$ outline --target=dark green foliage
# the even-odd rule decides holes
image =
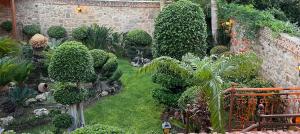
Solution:
[[[53,38],[58,39],[66,37],[67,32],[65,28],[61,26],[52,26],[48,29],[47,33],[49,37]]]
[[[61,84],[59,87],[59,89],[55,90],[53,95],[56,102],[60,103],[64,105],[70,105],[74,104],[79,103],[85,99],[87,94],[87,91],[84,89],[79,89],[73,84]]]
[[[288,19],[284,12],[280,9],[272,8],[267,10],[267,11],[271,13],[276,19],[283,21],[288,21]]]
[[[18,106],[22,106],[24,104],[26,100],[32,97],[37,94],[37,92],[31,89],[25,88],[16,87],[12,88],[9,92],[9,100]]]
[[[22,57],[26,60],[32,60],[33,54],[33,50],[31,46],[26,44],[22,46]]]
[[[24,118],[12,120],[14,121],[4,129],[8,130],[12,130],[19,131],[26,129],[31,129],[36,126],[43,125],[49,123],[51,120],[52,119],[48,116],[44,115],[42,116],[37,116],[39,117],[33,116],[29,116]]]
[[[233,2],[240,4],[250,4],[254,6],[256,8],[262,10],[274,7],[278,7],[280,3],[283,0],[228,0],[226,1]]]
[[[85,40],[87,37],[87,31],[88,27],[84,26],[82,26],[77,28],[76,28],[72,30],[72,36],[75,40],[80,41]]]
[[[136,47],[132,46],[126,46],[126,52],[127,58],[128,56],[131,60],[132,59],[136,57],[138,52],[137,51]]]
[[[182,0],[171,4],[164,8],[162,12],[158,16],[155,21],[155,25],[154,36],[155,42],[153,46],[154,57],[169,56],[174,58],[179,59],[185,54],[189,52],[197,54],[201,56],[205,56],[207,49],[206,41],[207,35],[207,30],[206,32],[207,26],[205,20],[205,16],[202,10],[198,5],[193,3],[189,1]]]
[[[30,37],[36,34],[41,33],[41,30],[39,25],[33,24],[31,25],[27,25],[24,27],[23,28],[23,33],[26,35]]]
[[[247,86],[253,88],[262,88],[273,87],[273,84],[269,81],[266,80],[262,78],[256,77],[258,78],[255,78],[246,83]]]
[[[284,0],[280,5],[281,10],[285,13],[285,15],[292,21],[290,22],[297,23],[298,23],[298,26],[300,26],[300,0]]]
[[[179,97],[180,99],[181,93],[174,93],[172,92],[168,89],[161,87],[160,88],[156,88],[152,90],[152,95],[153,99],[157,101],[158,103],[163,104],[167,106],[173,107],[177,107],[177,104]]]
[[[79,42],[74,41],[70,41],[64,43],[57,48],[53,54],[51,62],[50,62],[48,70],[50,77],[57,81],[64,82],[78,82],[82,81],[89,80],[94,72],[93,65],[93,59],[87,48]]]
[[[136,30],[129,31],[126,36],[125,39],[125,44],[129,46],[133,46],[140,47],[150,46],[152,43],[152,38],[146,31],[139,29],[134,29]]]
[[[112,76],[115,71],[117,70],[118,66],[117,58],[114,54],[110,53],[109,54],[109,58],[105,64],[103,66],[101,71],[102,77],[106,79]]]
[[[12,29],[12,22],[8,20],[3,22],[2,22],[0,26],[2,29],[8,32],[10,32]]]
[[[220,55],[224,53],[225,52],[229,51],[228,47],[221,45],[219,45],[214,47],[210,50],[210,54],[213,55]]]
[[[112,83],[114,81],[118,81],[121,77],[123,74],[123,72],[119,69],[117,70],[116,70],[113,74],[108,80],[109,83]]]
[[[61,114],[61,111],[57,109],[51,109],[49,115],[51,117],[55,117],[57,115]]]
[[[67,129],[68,128],[72,125],[72,116],[68,115],[70,114],[62,113],[64,114],[59,114],[54,117],[53,122],[54,126],[57,128]]]
[[[72,134],[125,134],[125,131],[119,128],[111,126],[98,124],[94,124],[96,125],[86,126],[82,128],[79,128],[72,132]]]
[[[104,26],[100,26],[96,24],[91,25],[93,26],[88,27],[87,32],[87,38],[82,41],[89,49],[108,49],[109,45],[111,45],[112,40],[111,36],[113,31],[112,28],[109,28]]]
[[[97,71],[97,72],[101,70],[103,66],[107,61],[109,57],[109,54],[103,50],[99,49],[92,49],[94,50],[90,50],[90,52],[93,58],[95,71]]]
[[[187,90],[182,93],[178,101],[178,106],[183,109],[186,108],[187,104],[193,104],[197,101],[196,100],[200,93],[200,91],[199,87],[195,86],[196,87],[191,87],[187,89]]]

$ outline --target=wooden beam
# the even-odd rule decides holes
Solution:
[[[16,17],[16,13],[15,0],[11,0],[10,2],[11,6],[12,21],[12,27],[13,27],[12,31],[12,35],[14,39],[17,39],[17,30]]]

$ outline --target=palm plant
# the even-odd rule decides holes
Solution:
[[[20,46],[19,43],[18,43],[12,39],[7,37],[3,37],[1,38],[0,39],[0,58],[6,56],[11,55],[15,55],[19,54],[20,50]]]
[[[91,25],[93,26],[88,27],[87,32],[87,39],[85,39],[84,44],[90,49],[107,49],[107,47],[111,44],[112,40],[112,32],[113,30],[114,29],[103,26],[100,26],[96,24]]]
[[[14,71],[17,67],[17,66],[14,62],[14,60],[7,58],[9,57],[5,57],[0,59],[0,86],[4,86],[6,85],[13,80],[14,76]]]

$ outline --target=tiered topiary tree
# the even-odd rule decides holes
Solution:
[[[149,53],[149,47],[151,46],[152,42],[152,38],[146,31],[138,29],[136,29],[127,33],[126,37],[125,38],[125,44],[127,48],[127,55],[132,59],[134,59],[134,63],[135,61],[138,65],[142,65],[145,64],[144,61],[144,57],[149,58],[151,58],[147,52]],[[152,55],[151,53],[150,55]]]
[[[200,6],[189,1],[185,0],[181,0],[171,4],[162,10],[158,16],[155,21],[155,25],[154,36],[155,42],[153,46],[154,57],[165,56],[169,56],[173,58],[180,59],[185,54],[189,52],[194,53],[200,56],[205,55],[207,50],[206,40],[207,36],[207,26],[205,20],[205,16]]]
[[[55,50],[52,58],[48,68],[49,76],[56,81],[65,83],[66,82],[70,82],[74,84],[63,84],[59,89],[54,92],[55,97],[57,102],[64,104],[69,105],[69,109],[70,115],[74,118],[74,122],[71,128],[72,130],[79,127],[84,126],[83,106],[81,102],[84,98],[85,91],[80,87],[80,83],[86,81],[90,80],[94,74],[93,63],[93,59],[87,47],[83,45],[79,42],[73,41],[69,41],[71,42],[66,42],[61,45]]]

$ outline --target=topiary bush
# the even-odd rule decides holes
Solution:
[[[12,29],[12,22],[8,20],[3,22],[2,22],[0,26],[2,29],[8,32],[10,32]]]
[[[36,34],[41,33],[41,30],[39,25],[33,24],[31,25],[27,25],[24,27],[23,28],[23,33],[26,35],[30,37]]]
[[[196,102],[196,100],[200,93],[200,91],[199,87],[195,86],[193,87],[191,87],[187,89],[187,90],[183,92],[178,100],[178,106],[183,109],[186,108],[187,104],[192,104]]]
[[[40,34],[34,34],[36,35],[32,36],[30,40],[29,41],[29,42],[31,45],[33,49],[39,49],[44,48],[46,47],[48,42],[48,38],[47,38],[44,36]]]
[[[81,41],[87,38],[87,31],[88,27],[84,26],[83,26],[76,28],[72,30],[72,34],[71,34],[74,39],[78,41]]]
[[[68,115],[70,114],[62,113],[64,114],[59,114],[54,117],[53,122],[54,126],[57,128],[67,129],[68,128],[72,125],[72,116]]]
[[[79,128],[72,132],[72,134],[125,134],[125,131],[119,128],[111,126],[98,124],[94,124],[96,125],[87,126],[82,128]]]
[[[103,50],[99,49],[92,49],[94,50],[90,50],[90,52],[93,58],[95,71],[99,72],[99,70],[100,72],[103,66],[107,61],[109,57],[109,54]]]
[[[106,79],[112,76],[115,71],[117,70],[118,66],[117,58],[114,54],[110,53],[108,53],[109,57],[109,58],[105,64],[103,66],[101,71],[102,77],[104,77]]]
[[[73,41],[68,41],[70,42],[66,42],[61,45],[55,50],[48,68],[49,76],[53,79],[57,81],[64,82],[73,82],[88,81],[94,73],[93,64],[93,59],[87,47],[83,45],[79,42]]]
[[[213,55],[220,55],[224,53],[224,52],[228,52],[229,51],[228,47],[221,45],[219,45],[214,47],[210,50],[210,54]]]
[[[155,22],[154,36],[155,42],[153,46],[154,57],[169,56],[173,58],[180,59],[185,54],[189,52],[197,54],[200,56],[205,56],[207,49],[206,37],[207,39],[207,26],[205,20],[205,16],[200,6],[189,1],[185,0],[181,0],[171,4],[164,8],[160,13],[156,19]]]
[[[174,93],[169,90],[169,89],[162,87],[158,88],[154,88],[152,91],[152,96],[154,100],[161,104],[172,107],[177,107],[177,104],[179,97],[180,99],[181,93]]]
[[[136,30],[129,31],[126,36],[125,39],[125,44],[129,46],[143,47],[150,46],[152,43],[152,38],[146,31],[139,29],[134,29]]]
[[[87,94],[87,91],[84,89],[80,89],[73,84],[61,84],[59,87],[59,89],[55,90],[53,95],[56,102],[60,103],[64,105],[70,105],[74,104],[79,103],[85,99]]]
[[[48,36],[52,38],[58,39],[66,37],[67,32],[65,28],[61,26],[51,26],[47,31]]]

